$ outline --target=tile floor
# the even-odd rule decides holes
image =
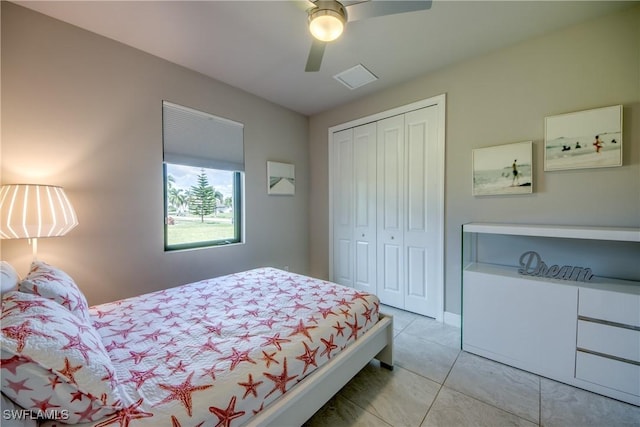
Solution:
[[[385,306],[380,310],[394,315],[395,347],[395,368],[392,372],[382,368],[373,360],[306,423],[304,427],[374,426],[415,427],[430,426],[559,426],[566,427],[599,426],[640,426],[640,408],[579,389],[464,352],[460,350],[460,329],[439,323],[428,318]]]

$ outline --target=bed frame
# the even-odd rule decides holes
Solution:
[[[337,355],[331,362],[324,365],[306,377],[276,401],[250,420],[247,426],[255,427],[260,426],[301,426],[365,366],[374,358],[380,361],[382,366],[388,369],[393,370],[393,316],[380,313],[380,319],[377,324],[363,335],[353,344]]]

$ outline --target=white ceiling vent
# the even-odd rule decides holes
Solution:
[[[335,75],[333,77],[347,87],[352,90],[379,79],[361,64],[359,64],[353,67]]]

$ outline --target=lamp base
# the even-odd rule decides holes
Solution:
[[[27,240],[29,241],[29,243],[32,247],[33,261],[37,261],[37,238],[31,238]]]

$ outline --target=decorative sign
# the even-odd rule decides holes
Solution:
[[[594,276],[590,268],[571,266],[566,265],[561,267],[557,265],[547,266],[537,252],[533,251],[527,251],[521,255],[519,261],[520,267],[517,273],[524,275],[575,281],[588,282]]]

